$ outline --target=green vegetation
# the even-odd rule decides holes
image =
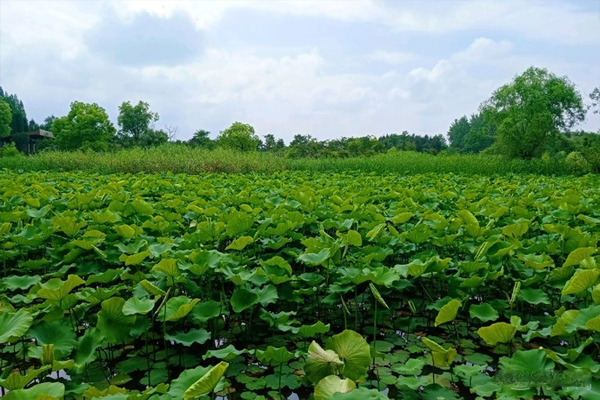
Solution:
[[[106,111],[95,103],[91,104],[76,101],[71,104],[71,109],[67,116],[54,120],[52,124],[51,129],[55,136],[56,145],[59,150],[76,150],[80,149],[85,150],[100,151],[107,150],[109,144],[115,135],[116,130],[110,121]]]
[[[564,131],[570,129],[577,123],[585,120],[585,110],[582,98],[572,83],[566,77],[560,78],[544,69],[530,67],[521,75],[516,77],[511,84],[505,85],[495,91],[490,99],[482,105],[483,120],[496,127],[497,133],[497,146],[501,153],[513,158],[523,158],[527,159],[541,156],[545,145]]]
[[[85,171],[105,173],[156,173],[167,172],[192,174],[218,172],[272,172],[288,170],[298,170],[328,172],[361,171],[365,172],[411,174],[434,172],[476,175],[508,174],[512,173],[552,175],[579,174],[590,172],[589,164],[585,161],[574,164],[568,161],[565,156],[530,160],[510,159],[501,156],[448,154],[437,156],[409,151],[392,151],[367,157],[337,158],[291,158],[278,153],[266,152],[243,152],[219,148],[213,150],[179,145],[167,145],[148,149],[136,148],[103,153],[85,152],[44,152],[28,157],[0,157],[0,168],[27,171]]]
[[[10,105],[1,98],[0,99],[0,138],[4,138],[10,136],[11,131],[12,115]]]
[[[580,174],[600,172],[600,134],[581,131],[571,131],[577,123],[584,121],[587,113],[600,114],[600,89],[596,88],[589,95],[590,103],[586,104],[573,83],[566,77],[559,77],[545,69],[530,67],[507,84],[494,91],[489,99],[483,102],[476,113],[456,119],[450,126],[447,134],[449,146],[443,134],[419,135],[405,131],[383,135],[319,140],[307,134],[296,134],[288,145],[271,133],[260,138],[251,124],[235,122],[212,139],[210,131],[198,129],[187,142],[175,138],[179,128],[167,126],[163,129],[155,129],[154,125],[160,118],[147,102],[139,101],[135,106],[127,101],[119,105],[118,132],[109,120],[105,110],[96,104],[74,102],[68,115],[61,118],[48,116],[41,126],[27,119],[23,105],[16,95],[6,95],[0,87],[0,96],[9,106],[13,118],[10,138],[22,152],[27,152],[27,136],[24,131],[40,128],[53,131],[56,141],[44,140],[34,146],[38,150],[99,151],[113,153],[121,158],[140,153],[122,153],[122,149],[159,147],[171,143],[198,149],[213,150],[217,148],[247,153],[259,152],[271,154],[277,165],[285,164],[287,170],[309,165],[311,170],[321,170],[323,165],[331,165],[334,170],[354,169],[359,163],[365,171],[386,171],[380,167],[390,164],[390,171],[428,172],[432,171],[465,172],[473,173],[470,167],[458,167],[452,164],[465,160],[475,160],[483,165],[481,173],[524,172],[561,174],[568,172]],[[431,168],[418,163],[418,167],[397,166],[396,161],[389,163],[387,156],[380,156],[371,163],[355,159],[374,156],[397,150],[430,154],[486,154],[517,160],[543,159],[532,168],[515,161],[504,167],[490,169],[489,165],[507,162],[501,158],[481,159],[445,158],[433,161]],[[231,166],[229,160],[223,160],[218,167],[208,167],[220,154],[206,156],[210,161],[200,162],[188,159],[170,162],[168,168],[113,168],[117,163],[108,156],[99,157],[101,166],[94,170],[124,171],[179,172],[195,171],[243,171],[247,168]],[[9,120],[6,107],[0,105],[1,137],[7,135]],[[250,156],[245,159],[266,160],[264,156]],[[450,162],[447,168],[438,167],[439,161]],[[557,170],[550,172],[544,166],[554,164]],[[298,162],[285,161],[281,157],[302,160]],[[54,160],[70,157],[58,155],[50,158]],[[255,170],[279,170],[266,166]],[[34,160],[34,165],[40,165],[46,161]],[[324,162],[307,161],[302,159],[320,159]],[[352,161],[332,161],[328,159],[347,159]],[[131,160],[122,160],[123,165],[131,164]],[[75,166],[61,166],[62,169],[73,169]],[[176,150],[177,155],[186,151]],[[68,165],[80,163],[68,161]]]
[[[598,398],[600,391],[600,267],[600,176],[570,177],[513,176],[509,178],[434,174],[403,176],[391,174],[285,172],[268,174],[143,175],[45,172],[27,173],[0,171],[0,354],[0,387],[5,399],[102,398],[170,400],[225,397],[229,399],[286,398],[293,392],[301,399],[417,398],[425,399],[492,398]]]

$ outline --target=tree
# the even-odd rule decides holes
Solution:
[[[29,121],[28,121],[24,106],[22,102],[16,94],[9,95],[0,86],[0,96],[10,107],[12,115],[11,128],[12,134],[27,132],[29,127]]]
[[[238,122],[234,122],[230,127],[220,133],[217,139],[218,144],[223,147],[244,151],[256,151],[259,145],[260,141],[259,137],[255,134],[255,130],[251,125]]]
[[[500,151],[510,157],[515,157],[527,159],[540,156],[547,142],[562,131],[567,130],[585,118],[585,110],[581,96],[573,84],[565,77],[558,77],[545,69],[530,67],[523,74],[516,76],[512,82],[499,88],[492,94],[491,98],[482,104],[480,108],[486,122],[495,125],[497,129],[497,145]]]
[[[76,101],[71,104],[71,108],[68,115],[57,119],[52,123],[51,129],[56,139],[56,145],[58,149],[64,150],[90,149],[96,151],[100,151],[107,150],[109,142],[114,139],[116,130],[104,109],[95,103],[92,104]]]
[[[163,130],[157,130],[151,129],[142,135],[139,140],[138,145],[145,148],[162,145],[168,143],[170,139],[170,135],[167,131]]]
[[[42,129],[48,131],[50,131],[53,122],[58,118],[53,115],[50,115],[44,119],[44,122],[39,126],[41,130]]]
[[[592,109],[594,114],[600,114],[600,87],[596,87],[589,95],[589,97],[592,101],[590,108]],[[598,132],[599,134],[600,132],[600,127],[599,125]]]
[[[28,131],[34,131],[39,129],[41,127],[34,121],[36,120],[31,119],[28,124]]]
[[[0,98],[0,138],[10,137],[11,132],[12,114],[10,106],[7,102]]]
[[[272,134],[266,134],[268,135],[264,135],[264,142],[263,146],[261,146],[263,150],[268,151],[280,151],[284,149],[285,149],[285,144],[283,140],[284,139],[276,139],[274,135]]]
[[[459,119],[455,119],[451,125],[448,132],[448,136],[450,143],[451,148],[457,149],[461,152],[464,147],[464,142],[466,137],[469,133],[470,129],[470,125],[468,120],[466,116],[463,116]]]
[[[192,138],[188,142],[189,145],[193,147],[197,147],[211,149],[214,147],[214,141],[210,139],[210,132],[206,130],[199,129],[194,133]]]
[[[117,121],[120,128],[119,133],[119,139],[126,145],[142,145],[142,142],[148,142],[152,138],[143,139],[143,135],[148,135],[152,131],[154,122],[158,121],[159,117],[158,113],[151,112],[148,103],[140,101],[133,107],[130,102],[123,102],[119,107],[119,114]]]

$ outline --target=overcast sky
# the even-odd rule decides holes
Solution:
[[[194,1],[190,2],[128,1],[48,1],[0,0],[0,86],[23,99],[29,117],[41,122],[47,115],[66,116],[72,101],[96,102],[105,108],[115,123],[120,102],[146,100],[161,118],[156,127],[178,126],[180,139],[188,139],[196,129],[207,129],[215,135],[236,120],[253,125],[260,136],[271,133],[288,141],[296,134],[309,134],[320,139],[371,134],[376,136],[405,130],[418,134],[445,134],[453,120],[474,111],[495,89],[532,65],[547,68],[560,76],[568,75],[585,97],[600,83],[600,0],[520,1],[458,1],[444,0],[408,1]],[[581,129],[598,130],[600,120],[589,115]]]

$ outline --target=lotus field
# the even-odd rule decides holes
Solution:
[[[519,175],[496,177],[426,174],[407,176],[386,174],[282,172],[270,174],[140,175],[53,172],[19,173],[5,170],[0,172],[0,389],[2,399],[188,399],[211,398],[244,399],[459,399],[600,398],[600,260],[597,249],[600,232],[600,176],[548,177]]]

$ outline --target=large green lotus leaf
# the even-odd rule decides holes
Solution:
[[[55,216],[53,219],[53,226],[56,231],[60,231],[66,234],[67,236],[72,237],[76,235],[82,227],[86,225],[86,221],[77,222],[77,218],[70,216]]]
[[[85,284],[85,281],[76,275],[69,275],[66,281],[62,281],[58,278],[54,278],[45,283],[41,285],[41,288],[37,292],[37,297],[49,300],[53,300],[59,302],[65,298],[75,287]]]
[[[89,276],[85,283],[88,286],[94,283],[101,283],[105,284],[111,282],[121,275],[124,271],[120,269],[109,269],[102,273]]]
[[[295,357],[293,353],[289,352],[285,347],[276,348],[272,346],[268,346],[266,351],[258,350],[256,352],[256,356],[263,364],[270,365],[272,364],[277,365],[286,363]]]
[[[192,309],[199,301],[199,299],[191,299],[186,296],[179,296],[168,299],[165,306],[167,308],[158,312],[160,320],[172,321],[176,321],[185,317],[190,313]]]
[[[21,371],[14,371],[10,373],[6,379],[0,379],[0,386],[6,389],[11,390],[15,390],[22,389],[26,386],[38,376],[43,372],[47,371],[50,367],[49,364],[38,369],[31,368],[26,371],[25,375],[22,374]]]
[[[457,214],[458,216],[462,221],[465,225],[474,225],[479,226],[479,223],[475,216],[468,210],[460,210]]]
[[[334,393],[347,393],[351,391],[356,388],[356,384],[352,380],[348,379],[342,379],[335,375],[329,375],[319,381],[315,388],[314,396],[314,400],[329,400]]]
[[[309,338],[314,337],[318,334],[327,333],[330,329],[330,324],[325,324],[318,320],[315,324],[309,325],[303,325],[298,328],[296,335],[300,338]]]
[[[82,367],[94,361],[97,357],[97,350],[102,344],[104,338],[98,329],[94,328],[86,330],[83,336],[79,338],[74,358],[76,365]]]
[[[128,339],[135,324],[136,317],[135,315],[129,316],[123,314],[123,307],[125,303],[124,299],[120,297],[114,297],[102,302],[101,309],[98,315],[97,327],[102,334],[106,339],[110,343],[116,344],[124,342]]]
[[[126,239],[130,239],[135,236],[136,232],[134,228],[133,229],[130,225],[122,224],[124,225],[117,226],[114,228],[117,233],[117,234]]]
[[[50,383],[45,381],[44,383],[40,383],[27,389],[22,389],[11,391],[4,396],[2,400],[59,400],[64,398],[65,392],[65,388],[64,384],[55,382]]]
[[[402,224],[408,221],[413,217],[414,213],[410,212],[402,212],[397,214],[392,217],[391,222],[394,224],[399,225],[397,224]]]
[[[261,266],[262,264],[263,268],[268,267],[276,267],[286,272],[288,273],[286,274],[292,275],[293,273],[292,269],[289,263],[283,258],[279,256],[275,256],[265,261],[261,261]]]
[[[340,358],[336,352],[332,350],[325,350],[317,343],[314,341],[309,345],[308,352],[308,356],[304,368],[305,373],[309,380],[315,384],[327,376],[339,374],[344,367],[344,363]]]
[[[8,342],[12,340],[20,338],[25,334],[32,324],[33,318],[30,313],[22,309],[20,309],[15,313],[3,311],[5,312],[0,311],[0,343]]]
[[[141,298],[135,297],[131,297],[124,303],[122,311],[124,315],[132,315],[139,314],[144,315],[153,310],[155,305],[155,301],[151,299]]]
[[[181,272],[180,271],[177,266],[178,260],[170,258],[166,258],[159,261],[152,269],[152,271],[157,271],[162,273],[173,278],[179,276]]]
[[[536,372],[554,369],[554,362],[547,358],[546,352],[542,349],[534,349],[532,350],[520,350],[515,352],[511,358],[505,357],[500,358],[500,371],[515,372],[515,371]]]
[[[453,348],[446,349],[441,346],[435,342],[425,337],[422,337],[422,342],[426,345],[429,350],[431,350],[432,364],[437,367],[444,368],[448,368],[456,357],[458,352]]]
[[[234,346],[230,344],[224,348],[215,350],[211,350],[207,352],[203,357],[205,360],[211,357],[213,357],[227,361],[231,361],[236,357],[243,354],[251,352],[246,349],[238,350]]]
[[[173,400],[178,399],[183,399],[184,394],[186,390],[198,380],[202,378],[212,367],[205,367],[199,366],[194,369],[186,370],[181,373],[178,378],[172,381],[169,387],[168,393]]]
[[[571,387],[565,387],[560,390],[563,392],[565,397],[570,396],[568,398],[574,399],[591,400],[596,400],[600,398],[600,380],[596,379],[592,379],[591,381],[586,381],[584,374],[581,382],[579,382]]]
[[[600,304],[600,284],[599,284],[595,286],[594,287],[592,290],[592,298],[595,304]]]
[[[340,357],[344,364],[343,375],[348,378],[355,380],[361,379],[366,373],[371,362],[371,354],[369,345],[361,335],[351,330],[346,330],[341,333],[333,336],[330,338],[331,347]]]
[[[227,233],[230,237],[236,236],[240,234],[245,232],[251,228],[254,222],[254,217],[250,214],[243,212],[239,212],[234,210],[230,215],[228,215],[226,228],[225,229]]]
[[[259,294],[248,290],[244,288],[237,288],[230,300],[233,309],[237,314],[252,306],[259,302],[260,298]]]
[[[331,257],[331,253],[329,248],[325,248],[316,253],[308,253],[300,255],[297,259],[310,266],[317,266],[322,264]]]
[[[359,232],[358,232],[354,230],[350,230],[343,236],[343,240],[346,245],[351,246],[362,246],[362,238]]]
[[[594,254],[597,252],[597,248],[586,247],[578,248],[572,251],[569,255],[565,261],[563,265],[564,267],[569,266],[578,266],[583,263],[587,262],[590,263]]]
[[[232,243],[228,246],[227,246],[225,250],[236,250],[240,251],[242,250],[248,245],[254,242],[254,239],[250,236],[242,236],[232,241]]]
[[[77,343],[75,334],[70,325],[64,323],[64,321],[56,321],[52,322],[42,322],[33,327],[29,331],[29,336],[37,340],[38,344],[53,344],[55,353],[57,358],[62,358],[68,356],[76,345]],[[29,354],[31,357],[38,358],[41,356],[41,347],[31,347]]]
[[[132,201],[131,205],[135,212],[140,215],[146,215],[151,216],[154,212],[154,207],[149,203],[143,200],[139,199],[136,199]]]
[[[395,270],[385,266],[370,269],[371,275],[371,279],[373,284],[390,287],[397,281],[400,279],[399,273]]]
[[[484,322],[492,321],[498,319],[499,315],[497,310],[488,303],[484,303],[477,305],[471,305],[469,310],[470,318],[476,318]]]
[[[209,301],[196,304],[191,312],[191,318],[195,321],[199,323],[203,323],[220,315],[223,307],[221,303],[213,300],[209,300]]]
[[[265,285],[262,289],[258,289],[252,290],[260,297],[258,302],[262,304],[260,305],[266,306],[277,301],[278,297],[278,292],[276,286],[270,285]]]
[[[566,283],[562,291],[562,295],[575,294],[581,293],[594,285],[598,279],[600,275],[600,270],[580,270]]]
[[[141,264],[145,259],[151,255],[152,254],[148,251],[144,251],[131,255],[123,254],[119,257],[119,260],[125,262],[126,267],[127,266],[133,266]]]
[[[403,363],[404,362],[392,364],[392,370],[397,373],[404,375],[411,375],[413,376],[420,375],[422,370],[425,365],[425,361],[421,358],[412,358]]]
[[[457,393],[447,387],[444,387],[437,383],[431,384],[426,387],[421,394],[421,400],[452,400],[460,398]],[[436,382],[440,381],[438,379]]]
[[[462,304],[459,300],[453,299],[441,308],[435,320],[435,327],[445,323],[453,321],[456,317],[458,311],[462,305]]]
[[[597,332],[600,332],[600,316],[597,316],[587,321],[586,326],[585,324],[586,329],[591,330],[593,330]]]
[[[511,324],[503,322],[498,322],[488,326],[479,328],[477,332],[480,337],[489,345],[494,345],[498,343],[506,343],[510,341],[514,336],[516,334],[517,328]]]
[[[162,296],[166,295],[166,292],[158,287],[145,279],[141,281],[140,280],[140,285],[150,294],[156,296]]]
[[[542,304],[550,304],[550,300],[547,294],[541,289],[525,288],[526,289],[521,289],[518,296],[525,301],[530,304],[535,304],[533,305]]]
[[[25,290],[41,281],[41,277],[38,275],[28,276],[30,275],[14,275],[2,279],[1,284],[7,289],[12,291],[17,290]]]
[[[579,315],[582,312],[579,310],[567,310],[559,317],[555,324],[552,328],[550,334],[552,336],[560,336],[569,334],[576,330],[576,328],[571,326],[571,325]]]
[[[194,399],[212,392],[216,387],[229,366],[227,362],[223,362],[223,361],[210,369],[207,373],[195,382],[184,392],[183,397],[185,400],[190,399]]]
[[[502,232],[504,235],[514,239],[517,239],[524,235],[529,229],[529,224],[527,223],[523,222],[521,223],[517,223],[509,225],[507,225],[502,228]]]
[[[166,339],[183,345],[188,347],[195,343],[202,344],[206,343],[211,337],[210,333],[204,329],[193,329],[185,333],[181,332],[172,335],[168,334],[164,335]]]

